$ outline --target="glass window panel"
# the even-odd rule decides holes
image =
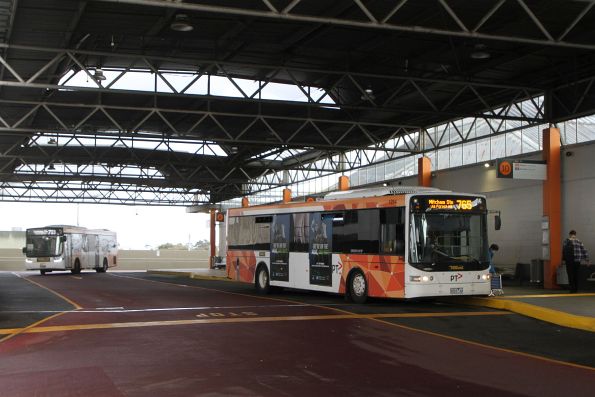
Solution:
[[[491,160],[490,141],[489,137],[488,138],[477,141],[477,160],[478,162],[482,162]]]
[[[577,120],[572,120],[564,122],[562,132],[562,141],[564,145],[575,144],[577,141]]]
[[[475,136],[479,137],[480,136],[486,136],[491,134],[491,130],[486,120],[484,119],[478,119],[475,126],[474,131]]]
[[[491,138],[491,154],[490,159],[502,158],[506,157],[506,151],[505,153],[506,145],[505,135],[498,135],[500,136],[495,136]]]
[[[462,165],[463,164],[462,159],[463,161],[462,145],[457,145],[452,147],[451,147],[449,151],[450,153],[450,167],[457,167]]]
[[[385,254],[404,255],[405,247],[405,242],[404,238],[405,230],[405,214],[404,207],[398,208],[380,209],[380,252]]]
[[[379,209],[373,209],[371,210],[347,211],[335,214],[333,221],[333,239],[332,246],[334,252],[372,254],[377,254],[379,251]]]
[[[386,174],[385,174],[387,179],[392,179],[397,177],[396,170],[396,160],[395,162],[394,160],[387,163],[386,164]]]
[[[472,143],[467,143],[463,145],[463,164],[465,165],[469,164],[473,164],[477,162],[477,146],[475,142],[470,142]]]
[[[309,220],[309,213],[297,213],[292,215],[292,225],[293,229],[292,240],[292,245],[291,250],[297,252],[308,252],[309,236],[310,225]]]
[[[522,131],[522,139],[523,153],[528,153],[538,151],[540,147],[539,138],[539,132],[538,127],[533,127],[531,128],[527,128]]]
[[[515,131],[506,135],[506,156],[513,156],[521,154],[521,148],[522,144],[521,140],[522,136],[522,131]]]
[[[445,169],[450,167],[450,163],[449,150],[447,149],[437,150],[437,162],[436,169]]]

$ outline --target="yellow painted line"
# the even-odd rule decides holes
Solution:
[[[469,316],[479,316],[506,315],[511,313],[490,311],[488,312],[455,312],[433,313],[408,313],[350,314],[316,315],[294,316],[277,316],[220,318],[196,319],[132,322],[110,323],[82,324],[37,327],[33,328],[37,323],[26,328],[18,329],[0,329],[0,334],[12,333],[38,333],[104,329],[132,328],[141,327],[167,326],[224,323],[278,322],[285,321],[339,320],[362,319],[387,318],[405,318]]]
[[[11,334],[19,332],[23,332],[21,331],[25,328],[6,328],[4,329],[0,329],[0,335],[4,335]]]
[[[51,319],[55,318],[62,315],[67,312],[60,312],[45,318],[34,323],[24,328],[16,329],[12,329],[8,336],[4,337],[5,338],[0,339],[0,343],[4,342],[16,336],[21,334],[28,333],[36,327]]]
[[[82,277],[78,276],[69,276],[70,278],[79,279],[77,280],[82,280]]]
[[[149,274],[166,275],[167,275],[183,277],[191,277],[192,273],[193,272],[186,272],[172,271],[152,270],[147,270],[148,275]]]
[[[18,275],[17,276],[33,284],[50,292],[56,295],[62,299],[66,301],[75,307],[75,309],[82,309],[82,306],[79,305],[75,302],[61,294],[47,287],[29,279],[28,277],[22,277]]]
[[[225,277],[206,275],[204,275],[193,273],[190,276],[191,279],[213,280],[219,281],[234,282],[236,281],[226,277]]]
[[[193,272],[179,271],[155,270],[147,270],[147,274],[165,275],[185,277],[192,279],[210,280],[219,281],[236,281],[229,278],[215,275],[201,274]]]
[[[471,305],[511,311],[520,314],[558,325],[592,332],[595,332],[595,317],[590,317],[575,315],[522,302],[498,298],[499,299],[479,298],[465,298],[459,301]]]

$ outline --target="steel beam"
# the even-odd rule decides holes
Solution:
[[[271,10],[202,4],[192,3],[172,2],[168,0],[95,0],[100,2],[117,3],[170,8],[181,10],[263,18],[289,21],[372,29],[406,32],[413,34],[429,34],[443,36],[461,37],[476,40],[491,40],[545,46],[591,50],[595,50],[595,44],[589,44],[565,41],[553,39],[549,34],[544,38],[537,38],[489,33],[484,33],[477,31],[469,31],[458,23],[459,30],[439,28],[422,25],[423,21],[412,21],[411,25],[398,24],[389,22],[399,10],[400,4],[385,15],[375,17],[366,12],[367,20],[319,16],[297,13],[293,7],[287,12],[276,10]],[[524,9],[537,25],[544,25],[525,4]],[[449,6],[451,16],[459,18]],[[353,0],[356,7],[358,2],[362,3],[358,0]]]

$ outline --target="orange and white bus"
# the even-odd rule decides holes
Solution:
[[[330,193],[321,200],[312,202],[297,202],[230,209],[227,218],[227,273],[231,279],[252,283],[260,293],[267,293],[273,286],[347,294],[354,302],[363,303],[369,297],[406,298],[458,295],[489,295],[490,282],[487,235],[487,209],[485,196],[417,187],[381,187]]]

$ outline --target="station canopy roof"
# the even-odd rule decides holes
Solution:
[[[419,143],[399,149],[386,147],[386,142],[450,120],[473,117],[498,121],[508,119],[538,124],[559,122],[595,112],[595,6],[589,1],[535,0],[209,0],[0,0],[0,200],[172,205],[212,204],[286,184],[282,179],[270,184],[254,183],[263,175],[311,169],[322,158],[335,159],[350,151],[364,150],[424,152]],[[539,97],[545,98],[537,113],[504,113],[490,110]],[[330,161],[329,170],[346,171],[345,163]]]

